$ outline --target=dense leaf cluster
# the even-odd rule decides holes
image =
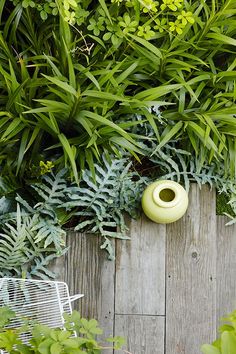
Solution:
[[[66,176],[67,171],[65,169],[56,174],[43,175],[38,182],[31,183],[23,189],[20,188],[11,195],[11,189],[7,190],[7,185],[2,177],[0,181],[5,188],[1,193],[0,206],[0,276],[36,277],[47,278],[55,275],[46,268],[51,260],[62,255],[66,251],[65,244],[65,235],[64,226],[73,218],[74,230],[84,232],[100,234],[103,240],[101,247],[108,251],[110,260],[115,258],[114,251],[110,240],[114,238],[127,239],[126,233],[127,229],[124,219],[124,212],[133,217],[138,215],[141,196],[147,179],[130,170],[131,164],[126,158],[108,161],[103,156],[103,167],[95,164],[94,177],[90,170],[84,170],[79,187],[76,183],[71,183]]]
[[[225,170],[232,179],[235,175],[235,25],[235,14],[236,4],[234,0],[207,1],[193,0],[184,2],[185,10],[181,9],[182,1],[164,1],[158,5],[155,1],[100,1],[96,3],[89,1],[56,2],[60,10],[57,16],[50,16],[44,22],[31,5],[27,6],[20,1],[14,6],[10,0],[3,0],[0,6],[0,76],[1,80],[0,95],[0,120],[1,174],[16,173],[21,179],[31,175],[33,166],[39,164],[40,160],[52,161],[58,171],[67,165],[77,182],[86,165],[92,170],[104,151],[117,154],[124,148],[137,157],[145,153],[140,146],[145,137],[145,131],[138,135],[132,133],[132,128],[145,120],[152,126],[159,149],[174,138],[182,148],[198,158],[200,164],[222,160],[225,164]],[[115,26],[119,13],[123,18],[122,23],[133,28],[133,13],[148,26],[157,21],[162,21],[159,6],[169,17],[169,12],[184,11],[177,20],[186,25],[177,36],[170,28],[157,33],[148,39],[131,30],[119,32],[122,40],[120,44],[109,42],[92,27],[99,25],[100,17],[110,26]],[[65,18],[64,9],[82,5],[88,9],[87,21],[94,19],[87,27],[83,24],[71,23]],[[161,123],[150,107],[161,105],[164,119]],[[194,23],[185,20],[193,13]],[[116,35],[116,31],[112,29],[110,39]],[[129,119],[130,114],[141,119]]]
[[[103,246],[114,257],[109,238],[125,236],[124,212],[134,212],[147,179],[137,175],[123,158],[136,159],[135,168],[140,172],[140,160],[146,166],[144,174],[152,178],[169,178],[185,183],[187,189],[190,181],[194,180],[201,184],[210,183],[229,196],[231,209],[236,212],[236,190],[235,181],[236,165],[235,92],[236,4],[234,0],[163,0],[158,3],[152,0],[113,0],[85,1],[3,0],[0,4],[0,216],[1,223],[0,250],[0,266],[4,274],[48,275],[46,269],[49,259],[61,254],[64,248],[64,232],[62,227],[72,217],[76,218],[76,230],[103,234]]]
[[[85,353],[92,354],[101,354],[103,349],[120,349],[124,343],[124,339],[122,337],[106,338],[107,345],[105,346],[100,344],[97,339],[97,335],[102,335],[102,330],[98,327],[98,323],[95,319],[87,320],[81,317],[77,311],[73,311],[72,315],[64,314],[65,323],[64,324],[64,328],[50,328],[44,325],[37,323],[32,323],[27,319],[21,318],[22,325],[17,328],[6,328],[17,315],[13,310],[7,307],[0,307],[0,349],[6,350],[10,354],[28,354],[32,353],[43,354],[81,354]],[[23,341],[21,334],[23,334],[26,333],[32,337],[28,342]]]

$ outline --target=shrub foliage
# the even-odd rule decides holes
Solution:
[[[148,178],[170,178],[182,182],[189,188],[189,181],[194,180],[201,184],[210,183],[229,196],[231,209],[236,212],[236,190],[235,181],[236,165],[235,92],[236,4],[233,0],[100,0],[2,0],[0,4],[0,202],[1,225],[0,248],[3,274],[46,274],[46,266],[49,259],[62,253],[64,248],[64,226],[72,216],[77,219],[76,230],[101,233],[104,241],[103,246],[114,257],[109,239],[113,237],[125,238],[124,212],[135,213],[141,191],[148,179],[139,175],[133,169],[142,170],[141,163],[145,163]],[[18,262],[14,264],[14,257],[15,248],[19,253]],[[132,168],[128,161],[136,161]],[[236,218],[233,214],[231,224]]]

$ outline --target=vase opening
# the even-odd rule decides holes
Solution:
[[[165,202],[170,202],[174,200],[176,195],[174,191],[172,189],[168,188],[165,188],[161,190],[159,194],[160,199]]]

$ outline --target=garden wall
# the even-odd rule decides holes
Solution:
[[[75,303],[75,308],[80,310],[85,317],[97,317],[105,330],[105,335],[123,335],[127,337],[128,349],[134,354],[200,354],[200,345],[215,339],[220,317],[234,309],[236,304],[236,226],[224,226],[228,218],[215,215],[215,191],[203,186],[201,191],[194,183],[190,191],[190,204],[186,215],[177,222],[166,226],[153,223],[144,216],[138,221],[130,220],[130,231],[131,241],[117,241],[113,243],[116,250],[116,262],[108,261],[105,252],[99,249],[100,240],[95,236],[73,233],[69,233],[67,237],[67,243],[70,248],[67,254],[55,263],[54,268],[59,274],[58,279],[65,280],[68,284],[72,294],[80,292],[86,294],[83,299]]]

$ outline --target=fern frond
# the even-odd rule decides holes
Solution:
[[[35,236],[34,237],[34,242],[37,244],[44,240],[44,248],[46,248],[51,245],[57,250],[61,250],[61,248],[65,246],[65,242],[63,237],[65,237],[66,233],[60,226],[53,223],[53,220],[44,218],[39,218],[35,225],[31,228],[31,232],[37,231],[35,232],[37,232]]]
[[[15,198],[18,203],[22,206],[23,206],[25,210],[29,213],[35,214],[34,213],[35,211],[28,202],[24,199],[18,194],[17,194],[16,198]]]
[[[106,237],[105,238],[105,239],[103,243],[100,247],[101,249],[105,249],[108,253],[108,259],[113,260],[111,261],[115,260],[115,255],[113,246],[110,240]]]
[[[37,258],[35,259],[34,263],[31,267],[28,274],[28,277],[37,277],[44,280],[53,279],[57,276],[56,275],[53,271],[51,271],[46,267],[58,256],[55,254],[50,254],[52,255],[45,256],[41,255]]]
[[[64,177],[67,171],[68,170],[64,169],[55,175],[53,174],[50,176],[46,175],[42,177],[42,183],[35,183],[30,186],[32,187],[37,194],[40,201],[33,208],[44,214],[51,216],[52,218],[57,217],[56,211],[65,201],[67,193],[67,185],[66,180]]]
[[[22,225],[20,212],[18,207],[16,220],[16,224],[6,224],[2,229],[3,232],[0,233],[0,271],[4,270],[12,270],[17,269],[23,265],[27,260],[25,253],[27,238],[25,227],[25,225]]]
[[[47,271],[46,267],[51,260],[63,254],[65,232],[60,226],[55,224],[53,220],[49,220],[41,217],[39,213],[37,213],[32,216],[21,211],[20,207],[18,204],[14,219],[2,226],[0,236],[0,272],[2,275],[15,276],[13,275],[21,276],[24,274],[28,276],[36,275],[44,279],[53,276],[52,272]],[[32,270],[34,274],[30,274]]]
[[[128,239],[126,233],[127,229],[122,213],[127,212],[133,216],[137,214],[138,205],[139,205],[143,189],[148,179],[139,176],[136,172],[130,172],[131,164],[128,159],[114,159],[109,162],[103,155],[103,166],[95,164],[95,180],[91,172],[87,170],[83,171],[82,179],[79,187],[74,186],[68,189],[68,201],[62,205],[67,210],[71,210],[76,207],[74,214],[80,220],[74,230],[91,233],[97,233],[105,238],[104,248],[110,252],[110,257],[113,258],[113,253],[111,245],[108,238],[115,238]],[[118,227],[120,231],[117,231]]]

